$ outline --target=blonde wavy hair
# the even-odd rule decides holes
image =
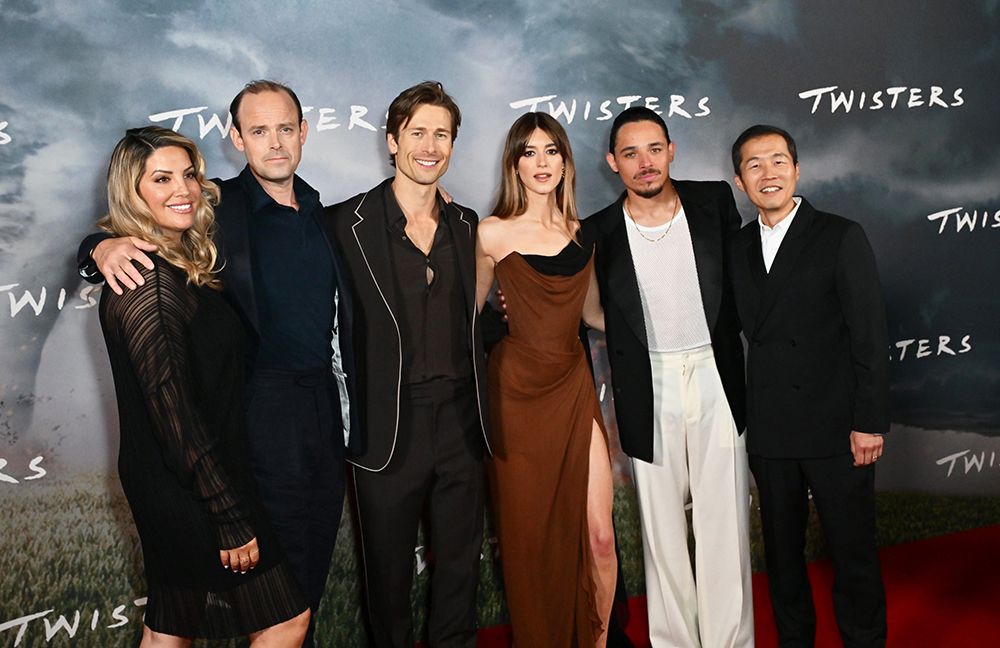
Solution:
[[[157,252],[163,259],[186,272],[189,283],[221,290],[221,283],[216,276],[217,249],[213,241],[215,227],[214,206],[218,204],[220,195],[218,187],[205,179],[205,161],[193,141],[171,130],[156,125],[127,130],[125,135],[116,145],[109,164],[107,189],[109,213],[98,221],[98,228],[118,236],[134,236],[157,246]],[[155,220],[149,207],[139,192],[139,184],[145,172],[147,160],[156,150],[173,146],[180,147],[187,152],[194,167],[201,192],[197,198],[193,225],[182,234],[179,243],[165,235]]]
[[[508,132],[502,155],[500,185],[497,198],[491,213],[501,218],[521,215],[527,210],[527,197],[525,189],[517,174],[518,163],[525,150],[531,136],[537,128],[550,136],[563,159],[564,169],[564,176],[557,186],[555,194],[556,204],[565,217],[572,233],[579,220],[575,197],[575,165],[568,137],[562,126],[548,114],[539,112],[530,112],[523,115],[515,121]]]

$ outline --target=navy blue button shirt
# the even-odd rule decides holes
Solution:
[[[293,189],[299,210],[279,204],[268,195],[247,166],[239,176],[250,199],[251,215],[249,225],[254,286],[259,325],[260,340],[256,367],[292,370],[319,369],[330,365],[332,328],[335,310],[335,279],[330,247],[319,225],[322,212],[319,193],[296,175],[293,180]]]

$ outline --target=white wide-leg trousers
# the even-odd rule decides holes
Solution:
[[[748,526],[748,466],[744,436],[738,435],[710,345],[687,352],[650,353],[654,396],[654,462],[631,461],[641,515],[650,637],[653,648],[724,648],[753,646],[754,636]],[[692,501],[692,523],[696,543],[693,572],[688,550],[685,504]]]

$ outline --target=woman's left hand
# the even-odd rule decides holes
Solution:
[[[220,550],[220,558],[224,568],[230,569],[234,572],[245,573],[255,567],[259,560],[259,549],[257,543],[256,536],[249,541],[249,542],[242,546],[234,549],[228,549]]]

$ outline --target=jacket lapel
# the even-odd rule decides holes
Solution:
[[[252,273],[249,227],[248,219],[252,217],[248,198],[237,177],[222,183],[222,200],[216,209],[216,218],[218,222],[216,241],[220,243],[218,253],[224,265],[221,275],[225,292],[230,293],[232,302],[238,305],[256,333],[259,333],[259,324]]]
[[[606,242],[604,247],[606,258],[602,265],[606,268],[607,283],[610,293],[606,298],[617,303],[626,321],[638,339],[642,341],[644,346],[648,346],[645,324],[639,289],[625,225],[623,210],[624,192],[615,203],[607,209],[613,210],[603,224],[606,228],[602,235]]]
[[[458,263],[460,276],[465,294],[467,308],[471,311],[474,307],[476,297],[475,282],[476,277],[474,251],[475,241],[474,237],[475,225],[472,221],[473,215],[454,203],[444,205],[448,215],[447,222],[455,247]]]
[[[814,219],[815,213],[812,207],[803,199],[801,204],[780,246],[770,269],[763,281],[757,313],[755,331],[759,330],[791,277],[802,251],[809,239],[808,234]],[[759,230],[756,245],[751,245],[751,254],[755,253],[760,259],[759,266],[762,271],[764,268],[760,242]],[[753,271],[753,262],[750,269]]]
[[[721,305],[723,282],[723,242],[721,236],[721,219],[719,215],[713,215],[713,209],[703,204],[688,190],[688,186],[683,182],[674,181],[674,185],[686,214],[693,247],[697,274],[706,319],[710,331],[714,330]]]
[[[389,178],[381,184],[364,195],[354,211],[356,222],[352,225],[353,241],[345,241],[344,245],[352,245],[360,255],[368,270],[375,289],[380,293],[391,313],[395,313],[397,305],[389,251],[390,240],[386,230],[386,221],[383,206],[383,199],[387,199],[384,192],[391,191],[390,185],[393,178]]]

